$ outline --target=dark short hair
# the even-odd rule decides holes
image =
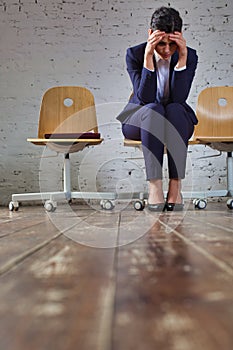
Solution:
[[[172,33],[176,31],[181,32],[182,28],[182,19],[180,16],[179,12],[173,8],[163,6],[154,11],[154,12],[151,18],[150,28],[154,31],[157,30],[164,31],[167,33]]]

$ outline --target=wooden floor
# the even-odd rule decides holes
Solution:
[[[205,210],[195,210],[187,202],[183,213],[152,214],[146,210],[137,213],[131,206],[125,207],[120,203],[112,212],[100,211],[95,206],[79,205],[68,206],[60,205],[54,213],[48,215],[41,206],[21,206],[18,212],[9,212],[7,208],[0,208],[0,350],[7,350],[154,350],[233,350],[233,211],[227,209],[225,202],[210,202]]]

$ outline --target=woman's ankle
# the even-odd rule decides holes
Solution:
[[[151,179],[149,182],[149,191],[148,202],[151,204],[164,203],[164,197],[162,180],[160,179]]]
[[[179,179],[170,179],[169,184],[167,199],[167,202],[170,203],[182,203],[181,186],[181,180]]]

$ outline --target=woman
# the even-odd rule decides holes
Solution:
[[[147,178],[149,185],[148,207],[150,211],[175,210],[183,210],[183,203],[181,189],[181,181],[185,176],[188,141],[192,134],[197,120],[194,112],[186,102],[194,76],[197,64],[197,58],[196,51],[188,47],[182,33],[182,20],[178,11],[172,8],[160,7],[152,15],[147,42],[138,45],[127,49],[126,60],[128,72],[133,85],[133,93],[127,105],[117,118],[122,124],[122,132],[127,139],[141,140],[146,169]],[[165,144],[167,150],[169,174],[168,196],[165,203],[163,192],[162,172],[164,149]]]

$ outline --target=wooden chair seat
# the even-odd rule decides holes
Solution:
[[[97,145],[102,143],[103,139],[104,138],[96,139],[69,139],[71,138],[63,139],[56,139],[32,138],[28,138],[27,140],[35,145],[46,146],[60,153],[74,153],[83,150],[85,147]]]

